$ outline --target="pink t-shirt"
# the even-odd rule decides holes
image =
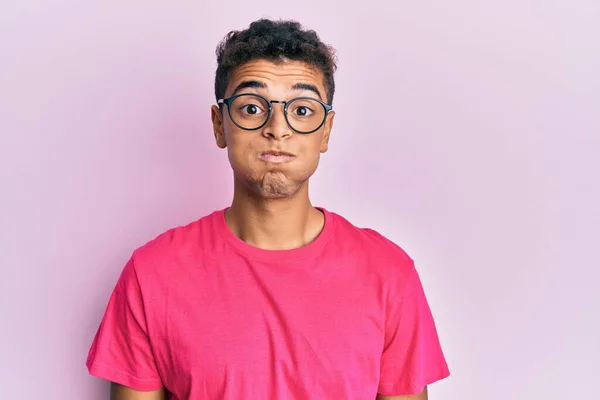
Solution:
[[[427,385],[448,376],[449,372],[419,276],[410,257],[399,247],[373,230],[356,227],[340,216],[321,208],[326,220],[323,231],[314,242],[297,249],[276,251],[259,249],[242,241],[229,230],[222,209],[190,224],[170,230],[136,250],[124,268],[112,295],[88,356],[87,364],[90,374],[142,391],[166,387],[172,400],[229,399],[356,399],[373,400],[377,394],[402,395],[419,393]]]

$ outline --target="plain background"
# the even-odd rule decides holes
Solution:
[[[334,108],[338,111],[331,146],[311,184],[314,203],[340,213],[356,224],[377,229],[403,247],[417,261],[453,376],[431,387],[431,400],[547,400],[596,398],[600,353],[599,241],[600,237],[600,3],[596,0],[542,0],[382,2],[264,1],[7,1],[0,7],[0,322],[0,397],[8,399],[107,399],[107,383],[88,376],[83,362],[118,274],[132,251],[168,228],[189,222],[228,204],[233,190],[226,154],[214,145],[210,121],[217,42],[230,30],[242,29],[259,16],[297,19],[337,49],[339,60]]]

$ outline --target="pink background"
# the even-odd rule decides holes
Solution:
[[[116,278],[132,250],[173,225],[182,224],[228,204],[231,194],[231,176],[225,153],[214,146],[208,113],[213,97],[216,43],[230,30],[243,28],[260,16],[295,18],[318,31],[323,39],[337,47],[340,63],[334,107],[338,112],[330,149],[312,183],[314,202],[342,214],[358,225],[375,227],[405,248],[417,260],[452,372],[451,378],[431,387],[431,399],[492,400],[538,400],[595,398],[600,356],[600,264],[598,253],[600,234],[600,7],[598,0],[385,2],[261,1],[48,1],[6,2],[0,9],[0,322],[0,397],[8,399],[107,399],[107,383],[88,376],[83,362]]]

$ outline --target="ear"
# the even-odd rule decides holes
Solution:
[[[223,114],[221,110],[216,104],[211,107],[211,118],[213,126],[213,130],[216,143],[219,148],[223,149],[227,147],[224,131],[223,120]]]
[[[323,135],[320,146],[320,151],[321,153],[325,153],[328,149],[328,145],[335,115],[335,111],[330,111],[327,116],[324,126],[324,130]]]

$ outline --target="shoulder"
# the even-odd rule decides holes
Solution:
[[[412,257],[397,243],[374,228],[358,227],[341,216],[334,214],[336,222],[336,232],[340,232],[335,244],[345,249],[346,254],[350,254],[353,260],[361,260],[360,264],[365,276],[373,278],[388,304],[397,304],[402,299],[409,297],[413,299],[424,299],[423,289],[419,272]]]
[[[132,255],[132,261],[138,273],[147,274],[167,269],[172,266],[178,264],[185,264],[196,258],[198,254],[207,248],[213,246],[216,241],[215,234],[216,230],[214,226],[216,217],[220,211],[215,211],[187,224],[173,227],[161,233],[144,244],[135,249]]]
[[[367,260],[369,265],[374,268],[387,275],[401,276],[405,277],[414,273],[414,262],[410,255],[397,243],[376,229],[369,227],[359,227],[342,216],[336,213],[332,213],[336,226],[336,246],[340,247],[342,252],[347,253],[351,253],[355,256]]]

